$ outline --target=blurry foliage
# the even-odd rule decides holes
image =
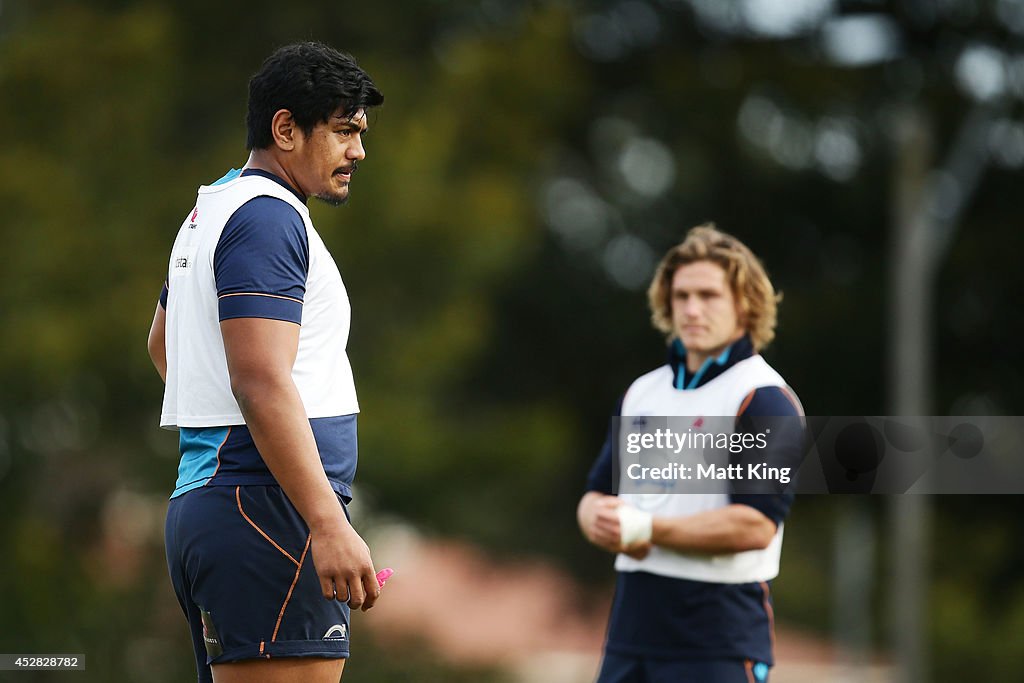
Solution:
[[[466,537],[500,554],[543,553],[606,590],[611,561],[583,543],[575,529],[574,508],[615,399],[635,376],[663,362],[664,344],[648,326],[643,285],[653,261],[690,226],[709,219],[742,237],[761,256],[784,295],[778,340],[767,351],[814,415],[884,413],[885,291],[890,158],[882,113],[904,81],[893,65],[841,70],[799,41],[739,41],[700,25],[687,3],[378,3],[370,5],[247,3],[244,14],[226,4],[21,1],[0,4],[0,124],[10,135],[0,154],[0,198],[5,256],[0,294],[0,538],[8,552],[1,578],[0,651],[87,651],[91,680],[186,681],[192,668],[190,646],[162,565],[162,512],[176,471],[175,437],[156,428],[161,389],[143,348],[171,240],[199,185],[244,162],[245,79],[274,47],[298,39],[322,39],[355,54],[384,90],[349,206],[336,211],[313,205],[314,219],[345,275],[354,310],[350,351],[360,395],[361,460],[356,494],[435,532]],[[937,411],[1021,412],[1020,317],[1011,314],[1024,274],[1008,260],[1022,248],[1012,172],[991,172],[972,204],[939,282]],[[937,680],[998,679],[1024,654],[1006,638],[1024,625],[1020,505],[1015,499],[937,499],[932,626]],[[797,500],[775,593],[780,619],[823,630],[829,625],[833,508],[827,497]],[[855,172],[839,180],[810,163],[787,168],[737,129],[751,93],[809,130],[830,116],[852,121],[861,156]],[[489,672],[452,673],[430,661],[390,657],[370,643],[352,663],[361,680],[483,680]],[[943,74],[927,71],[911,97],[928,104],[945,136],[966,110]],[[963,42],[970,24],[921,23],[898,13],[921,52]],[[651,166],[630,162],[630,150],[669,150],[674,167],[637,185]],[[597,42],[592,33],[608,17],[631,30]],[[881,502],[871,501],[882,532]],[[648,191],[668,177],[667,191]]]

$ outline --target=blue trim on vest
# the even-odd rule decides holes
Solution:
[[[220,448],[226,439],[231,427],[192,428],[180,427],[179,432],[179,448],[181,459],[178,470],[178,476],[172,498],[205,485],[217,471],[218,453]]]
[[[215,186],[219,185],[224,184],[238,177],[242,174],[242,170],[232,168],[220,178],[211,184],[211,186]]]

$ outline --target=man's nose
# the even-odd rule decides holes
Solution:
[[[358,161],[365,159],[366,154],[360,137],[356,137],[356,139],[351,143],[346,151],[346,158]]]

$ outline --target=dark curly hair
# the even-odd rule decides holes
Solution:
[[[296,123],[308,137],[317,124],[325,121],[340,108],[346,117],[351,117],[360,109],[367,109],[382,104],[383,96],[366,72],[359,67],[353,57],[318,42],[301,42],[279,48],[265,60],[257,73],[250,79],[247,118],[247,146],[248,150],[268,148],[272,143],[271,123],[276,112],[285,108],[291,113]]]

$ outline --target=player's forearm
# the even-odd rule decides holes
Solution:
[[[154,366],[160,377],[166,383],[166,373],[167,369],[166,358],[161,348],[157,354],[151,346],[150,351],[150,356]]]
[[[311,428],[298,392],[290,377],[270,377],[243,378],[232,382],[232,389],[260,455],[277,481],[312,531],[347,521],[343,511],[326,477]]]
[[[681,552],[709,554],[723,554],[766,548],[776,533],[776,525],[762,513],[749,506],[734,504],[726,507],[707,511],[684,517],[654,517],[652,524],[652,542],[656,545]]]

